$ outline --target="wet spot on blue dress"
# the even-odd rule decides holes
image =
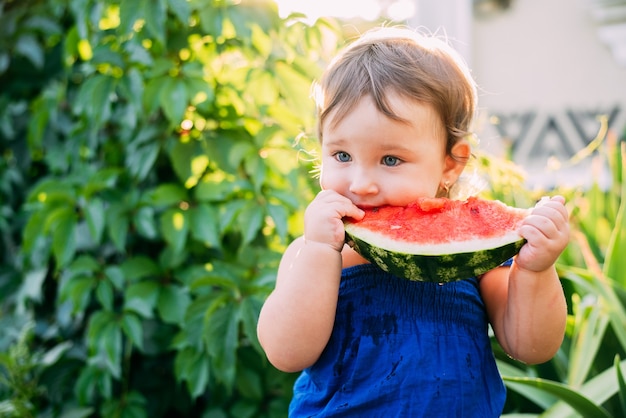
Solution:
[[[403,358],[401,356],[400,359],[396,362],[392,363],[392,368],[390,372],[386,377],[385,380],[389,380],[396,376],[396,371]]]
[[[372,337],[374,345],[379,345],[381,337],[387,337],[391,334],[398,333],[398,320],[396,314],[385,314],[383,315],[371,316],[364,319],[364,327],[363,331],[364,335]]]
[[[473,372],[473,368],[471,356],[469,353],[466,356],[466,367],[467,365],[469,375],[471,379],[475,379],[475,376]]]

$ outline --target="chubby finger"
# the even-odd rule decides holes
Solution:
[[[548,217],[556,222],[568,222],[569,216],[567,209],[564,204],[566,202],[562,196],[556,196],[552,198],[544,197],[538,202],[531,212],[532,215],[536,215]]]
[[[557,202],[564,205],[566,200],[563,196],[559,195],[554,195],[556,196],[544,196],[538,201],[537,205],[546,204],[544,203],[553,202]]]
[[[558,232],[558,228],[555,223],[548,217],[537,214],[531,214],[525,218],[521,226],[520,230],[527,229],[523,227],[529,227],[541,231],[545,235],[552,235]]]
[[[362,219],[364,215],[364,211],[353,204],[351,200],[336,192],[331,190],[323,190],[318,194],[314,200],[315,203],[322,204],[333,209],[339,218],[350,217],[358,220]]]

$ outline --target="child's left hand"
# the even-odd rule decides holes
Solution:
[[[556,196],[551,198],[543,197],[536,205],[529,216],[524,220],[519,230],[520,235],[524,237],[527,241],[520,251],[515,260],[517,266],[528,271],[541,272],[551,267],[556,261],[569,242],[569,215],[564,205],[565,199],[561,196]]]

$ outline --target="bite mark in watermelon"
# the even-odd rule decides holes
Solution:
[[[347,243],[364,258],[396,276],[416,281],[449,282],[478,276],[498,266],[518,253],[525,241],[517,232],[522,220],[529,214],[529,210],[511,207],[499,201],[471,197],[463,201],[444,198],[423,198],[405,207],[387,206],[365,210],[365,217],[359,221],[348,218],[344,219]]]

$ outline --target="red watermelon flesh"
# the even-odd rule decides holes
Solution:
[[[456,280],[481,274],[497,266],[518,252],[524,242],[518,231],[521,222],[529,214],[529,210],[510,207],[499,201],[472,197],[463,201],[444,198],[423,198],[405,207],[387,206],[365,210],[365,217],[361,220],[345,219],[346,241],[358,252],[368,260],[377,264],[386,270],[413,280],[438,281]]]
[[[359,236],[363,239],[367,236],[378,235],[377,242],[379,246],[391,250],[395,249],[416,254],[448,254],[486,249],[500,243],[521,240],[517,230],[521,222],[528,214],[528,210],[510,207],[499,201],[471,197],[465,201],[453,200],[445,198],[423,198],[405,207],[389,206],[367,209],[364,218],[359,221],[348,220],[352,227],[352,232],[363,231]]]

